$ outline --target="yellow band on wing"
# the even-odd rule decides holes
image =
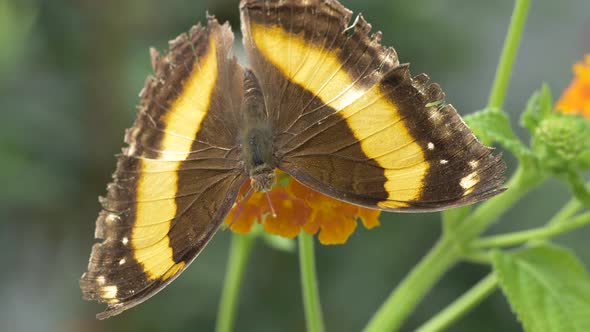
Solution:
[[[165,127],[161,146],[160,160],[169,160],[165,163],[167,172],[152,176],[148,172],[160,169],[158,164],[149,160],[142,161],[140,176],[137,185],[137,194],[136,217],[131,240],[136,260],[143,265],[144,270],[151,280],[159,278],[168,279],[184,266],[184,261],[176,264],[173,259],[173,253],[168,235],[173,220],[177,212],[177,208],[174,198],[177,194],[178,188],[178,177],[176,171],[179,167],[181,162],[189,156],[193,141],[208,110],[217,78],[217,55],[215,37],[210,36],[208,52],[201,59],[196,59],[192,71],[184,84],[180,95],[172,102],[169,110],[164,116]]]
[[[320,98],[323,103],[336,110],[346,121],[348,126],[359,141],[366,156],[376,161],[383,169],[387,181],[384,186],[389,195],[388,200],[378,203],[383,207],[394,208],[407,206],[404,202],[419,199],[423,179],[429,167],[425,160],[423,151],[410,134],[395,104],[385,97],[378,83],[372,87],[359,87],[344,69],[344,65],[335,51],[323,49],[304,40],[302,36],[289,33],[277,25],[273,27],[252,23],[251,30],[252,38],[258,49],[269,61],[281,71],[284,76]]]

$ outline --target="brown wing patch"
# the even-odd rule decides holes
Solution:
[[[107,196],[101,199],[103,209],[97,220],[95,237],[104,241],[94,245],[87,271],[80,280],[84,298],[109,304],[107,310],[96,317],[104,318],[117,314],[146,300],[174,279],[200,252],[214,233],[231,207],[239,189],[245,180],[240,163],[236,137],[238,112],[242,96],[242,69],[235,59],[227,59],[234,38],[228,25],[220,26],[214,18],[210,18],[207,27],[193,27],[188,34],[183,34],[170,43],[170,52],[161,56],[155,50],[151,51],[155,75],[148,78],[142,93],[136,123],[127,131],[126,141],[129,145],[119,158],[114,180],[107,188]]]
[[[443,103],[444,95],[437,84],[428,84],[426,75],[410,76],[407,66],[399,64],[395,50],[380,45],[381,32],[370,35],[371,26],[359,15],[351,25],[351,12],[335,1],[276,1],[244,0],[241,4],[244,40],[254,71],[260,81],[269,111],[274,112],[277,152],[281,168],[315,189],[350,202],[390,210],[410,211],[435,210],[471,203],[501,192],[504,165],[499,157],[492,156],[489,149],[479,143],[452,107]]]

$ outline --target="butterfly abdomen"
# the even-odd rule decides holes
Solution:
[[[244,98],[242,106],[242,118],[240,140],[245,170],[252,180],[252,186],[255,191],[269,191],[276,181],[274,173],[277,164],[275,160],[274,155],[272,127],[268,118],[262,91],[255,75],[250,70],[246,70],[244,77]]]

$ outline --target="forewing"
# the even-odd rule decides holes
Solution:
[[[395,50],[381,45],[381,32],[369,35],[371,27],[360,15],[351,23],[352,13],[335,0],[298,0],[284,1],[242,0],[241,5],[242,27],[245,46],[253,69],[260,82],[274,128],[276,153],[280,168],[315,190],[352,203],[389,210],[410,211],[429,211],[472,203],[502,192],[504,165],[500,157],[491,155],[490,149],[480,144],[452,106],[444,104],[444,95],[437,83],[429,84],[425,73],[411,78],[407,65],[400,65]]]
[[[96,222],[96,238],[103,240],[93,246],[87,272],[83,274],[80,283],[84,298],[109,304],[106,311],[96,317],[105,318],[119,313],[142,302],[160,290],[186,268],[204,247],[217,229],[232,205],[239,189],[246,179],[242,172],[236,140],[238,112],[242,97],[243,71],[234,59],[227,59],[234,38],[228,24],[220,26],[214,18],[209,18],[207,27],[197,26],[170,42],[169,53],[162,55],[151,49],[152,61],[155,75],[148,78],[140,95],[141,99],[135,124],[126,133],[127,147],[119,157],[113,183],[108,184],[106,197],[100,199],[103,207]]]

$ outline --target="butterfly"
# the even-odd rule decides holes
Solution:
[[[106,197],[101,198],[102,210],[97,218],[95,237],[101,241],[93,246],[88,267],[80,282],[84,298],[108,304],[106,310],[96,316],[100,319],[115,315],[144,301],[173,281],[198,255],[216,232],[236,200],[241,187],[249,180],[254,191],[263,192],[271,190],[276,181],[275,169],[282,170],[313,190],[350,203],[386,211],[409,212],[434,211],[474,203],[502,192],[504,164],[501,158],[479,142],[451,105],[445,104],[443,91],[424,74],[411,77],[408,64],[400,64],[395,49],[381,45],[381,32],[371,33],[371,25],[335,0],[242,0],[240,4],[241,26],[249,67],[242,66],[230,53],[234,38],[230,27],[209,16],[206,26],[197,25],[170,42],[167,54],[150,51],[154,75],[148,77],[142,90],[136,120],[125,136],[127,146],[119,156],[113,182],[108,185]]]

